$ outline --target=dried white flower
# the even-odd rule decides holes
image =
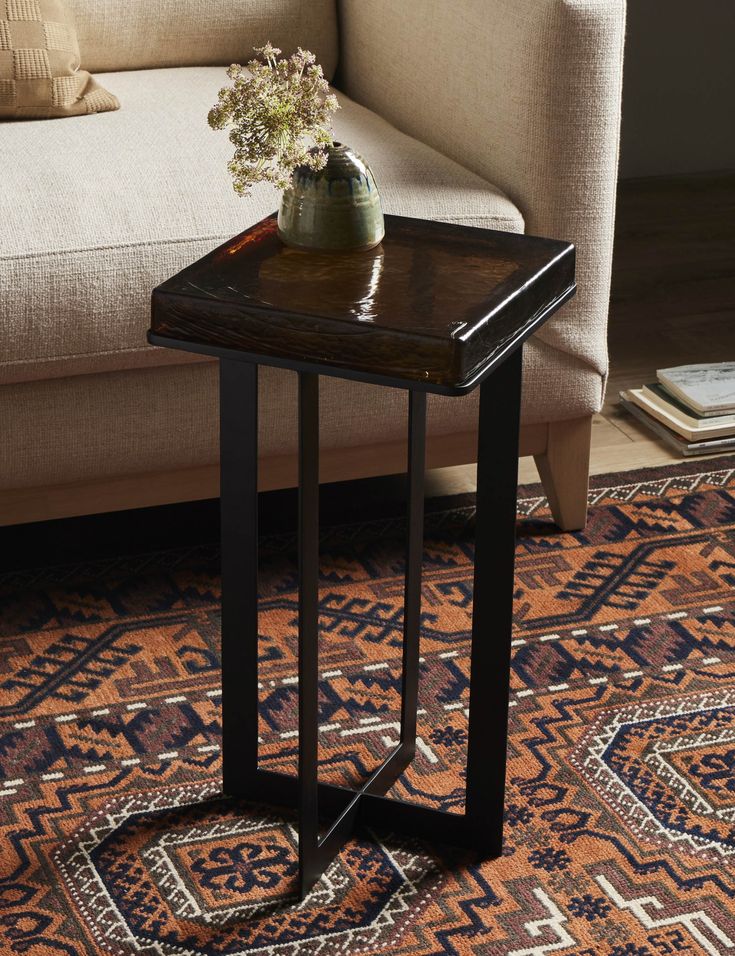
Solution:
[[[317,170],[323,168],[327,160],[327,146],[332,143],[331,118],[339,105],[312,53],[299,48],[291,57],[279,59],[280,50],[268,44],[255,50],[262,58],[250,60],[245,68],[235,63],[226,71],[233,84],[220,90],[217,103],[208,114],[209,125],[214,129],[230,128],[229,137],[236,150],[228,165],[235,191],[243,197],[254,183],[269,182],[282,189],[289,185],[292,171],[300,165]]]

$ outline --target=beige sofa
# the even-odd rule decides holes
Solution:
[[[268,40],[288,51],[298,45],[312,49],[335,82],[342,108],[336,119],[336,137],[358,149],[373,166],[387,212],[568,239],[578,244],[578,295],[529,343],[525,351],[522,453],[536,456],[559,523],[571,529],[584,523],[591,416],[601,407],[607,367],[606,331],[618,142],[624,17],[623,0],[244,0],[150,0],[67,0],[77,20],[83,62],[122,103],[120,111],[76,118],[0,123],[0,524],[217,495],[217,366],[211,362],[146,345],[151,287],[277,207],[278,195],[264,186],[245,202],[234,195],[226,171],[228,138],[207,128],[206,114],[224,80],[223,64],[247,59],[252,47]],[[405,393],[326,379],[322,383],[322,480],[401,471],[405,460]],[[262,376],[261,484],[264,488],[290,485],[295,479],[295,381],[292,373],[267,369]],[[473,461],[477,398],[430,399],[428,465],[437,466]]]

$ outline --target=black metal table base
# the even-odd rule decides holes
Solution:
[[[257,365],[243,359],[220,359],[222,575],[223,788],[226,794],[298,809],[300,894],[303,899],[359,823],[440,842],[472,847],[489,857],[501,854],[506,755],[514,561],[518,443],[522,351],[520,347],[481,384],[479,430],[475,562],[465,813],[459,816],[384,796],[415,754],[419,660],[426,413],[426,392],[409,390],[408,460],[408,524],[405,580],[400,743],[378,769],[354,791],[318,781],[318,718],[319,408],[318,375],[308,371],[299,372],[299,667],[299,755],[298,778],[258,768],[257,444],[258,392]],[[320,837],[320,819],[334,820]]]

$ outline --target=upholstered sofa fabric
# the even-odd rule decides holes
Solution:
[[[300,46],[315,53],[327,77],[331,78],[338,60],[338,39],[335,0],[67,0],[76,22],[87,68],[96,72],[199,65],[228,65],[233,62],[244,62],[251,58],[252,48],[269,40],[288,54]]]
[[[86,69],[106,74],[99,79],[121,98],[123,109],[66,123],[4,122],[0,131],[0,429],[0,485],[11,505],[19,488],[36,502],[46,499],[47,486],[142,476],[217,462],[217,366],[209,360],[145,346],[150,290],[161,280],[277,207],[278,195],[262,187],[245,203],[233,193],[225,167],[231,148],[226,136],[209,131],[205,116],[224,80],[223,65],[246,59],[267,38],[287,52],[298,45],[313,49],[330,77],[339,59],[338,86],[346,92],[335,132],[371,160],[388,212],[522,231],[570,240],[577,244],[579,293],[524,349],[523,423],[543,423],[589,416],[601,407],[607,367],[606,330],[622,71],[625,0],[229,0],[65,0],[76,21]],[[324,378],[321,433],[326,449],[361,448],[405,437],[405,394]],[[294,375],[268,369],[262,372],[261,453],[268,458],[296,450]],[[477,394],[463,399],[430,398],[429,433],[435,444],[475,427]]]
[[[131,474],[163,472],[214,464],[218,461],[218,368],[214,362],[86,375],[7,385],[0,389],[0,489],[41,487]],[[406,392],[326,377],[320,381],[320,444],[324,450],[364,446],[406,439]],[[523,420],[528,423],[568,418],[570,408],[579,415],[592,413],[601,401],[602,378],[586,364],[532,338],[524,349]],[[260,373],[260,454],[265,458],[297,452],[296,374],[279,369],[263,368]],[[433,437],[476,429],[478,391],[463,398],[429,396],[428,432]]]
[[[578,296],[538,333],[545,342],[583,360],[602,375],[607,374],[607,322],[616,187],[625,15],[625,0],[461,0],[423,0],[419,3],[390,0],[340,0],[341,80],[344,91],[406,132],[429,144],[500,187],[524,213],[527,233],[568,240],[576,243]]]
[[[36,122],[5,126],[0,142],[0,166],[4,171],[4,187],[0,192],[0,323],[4,341],[0,357],[0,383],[188,361],[186,354],[148,347],[144,336],[150,323],[150,290],[177,270],[278,208],[279,194],[268,186],[257,187],[247,200],[235,196],[225,167],[232,148],[226,135],[208,128],[205,116],[225,75],[221,68],[203,67],[142,71],[105,75],[104,82],[119,92],[125,107],[118,113],[96,117],[81,130],[66,124],[45,125],[42,135]],[[372,164],[387,212],[522,232],[522,214],[497,188],[340,94],[341,109],[335,119],[337,138],[354,146]],[[22,165],[12,159],[24,155]]]
[[[52,118],[116,110],[119,106],[116,97],[100,86],[87,71],[80,69],[80,52],[74,24],[63,0],[0,0],[0,119]],[[35,148],[43,152],[41,143]]]

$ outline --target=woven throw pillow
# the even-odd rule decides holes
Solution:
[[[36,118],[70,116],[119,109],[119,101],[98,85],[88,72],[79,69],[80,57],[75,27],[61,0],[0,0],[0,118]]]

